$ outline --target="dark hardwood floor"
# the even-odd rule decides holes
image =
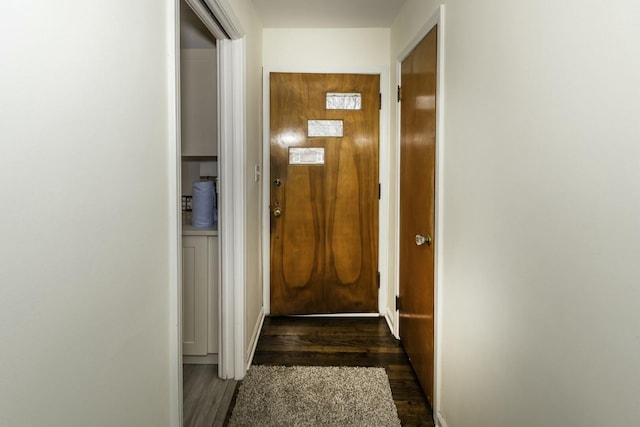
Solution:
[[[277,318],[266,318],[262,329],[253,361],[253,365],[280,365],[384,367],[388,375],[394,400],[403,426],[434,426],[432,412],[420,387],[401,344],[391,335],[384,318],[333,318],[301,317],[281,317]],[[230,413],[235,402],[231,402]]]

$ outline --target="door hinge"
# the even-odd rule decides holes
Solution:
[[[397,102],[400,102],[402,98],[401,95],[401,87],[399,84],[397,87]]]
[[[381,110],[382,106],[382,96],[380,92],[379,94],[379,110]]]
[[[381,200],[381,183],[379,183],[378,186],[378,199]]]
[[[377,281],[377,286],[379,290],[380,288],[380,281],[381,275],[380,277],[380,273],[378,270],[376,279]]]
[[[400,297],[398,296],[396,296],[395,301],[395,310],[398,311],[400,310]]]

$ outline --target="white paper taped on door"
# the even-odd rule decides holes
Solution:
[[[326,93],[326,110],[361,110],[361,105],[362,105],[360,93]]]
[[[308,137],[343,137],[343,120],[308,120]]]
[[[318,147],[289,147],[289,165],[325,165],[324,156],[324,148]]]

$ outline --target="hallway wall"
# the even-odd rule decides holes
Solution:
[[[640,6],[635,1],[617,0],[611,2],[494,0],[490,1],[459,0],[446,2],[444,183],[441,322],[442,380],[439,408],[449,427],[466,427],[639,425],[640,381],[640,271],[637,244],[640,239],[640,122],[637,117],[640,91]],[[407,0],[391,31],[391,61],[395,59],[436,9],[437,1]]]
[[[264,43],[263,62],[265,67],[305,71],[309,69],[320,72],[327,70],[362,68],[380,66],[389,67],[389,29],[381,28],[335,29],[312,29],[264,28]]]
[[[248,361],[259,323],[263,300],[262,281],[262,248],[259,242],[262,234],[261,214],[262,210],[262,181],[256,182],[254,172],[255,165],[262,166],[262,26],[255,12],[253,5],[250,0],[227,0],[239,21],[245,34],[246,50],[246,125],[245,129],[246,135],[245,170],[246,205],[247,217],[245,223],[246,240],[245,245],[246,250],[245,267],[245,305],[244,309],[245,321],[245,361]]]
[[[170,195],[169,150],[176,136],[170,134],[174,118],[170,110],[168,69],[173,66],[173,12],[167,2],[152,1],[98,0],[92,2],[36,0],[0,3],[1,132],[0,155],[0,364],[0,426],[166,426],[176,419],[177,396],[171,396],[170,359],[171,337],[175,337],[170,319],[170,261],[171,239],[170,208],[177,210],[176,193]]]

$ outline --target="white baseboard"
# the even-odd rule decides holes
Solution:
[[[252,364],[252,361],[255,354],[260,333],[264,322],[265,316],[264,308],[261,308],[251,339],[249,344],[249,348],[246,369],[248,370]]]
[[[399,337],[397,333],[396,334],[397,329],[395,323],[394,324],[395,313],[393,313],[388,307],[387,310],[385,314],[385,318],[391,332],[396,339],[399,339]]]
[[[441,412],[439,412],[437,413],[436,426],[439,427],[448,427],[448,426]]]
[[[218,364],[218,354],[209,354],[205,356],[183,356],[183,364]]]

